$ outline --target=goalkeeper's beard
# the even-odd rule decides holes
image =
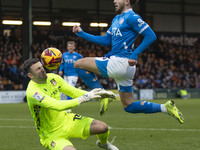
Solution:
[[[45,71],[41,71],[41,72],[38,77],[37,80],[37,82],[46,82],[47,78],[46,72]]]

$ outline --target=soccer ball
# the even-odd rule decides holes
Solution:
[[[61,64],[63,59],[62,57],[62,53],[56,48],[51,47],[46,49],[42,52],[41,57],[41,61],[45,68],[46,68],[50,70],[54,70],[60,67]]]

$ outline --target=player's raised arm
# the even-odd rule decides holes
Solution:
[[[134,64],[138,63],[136,61],[138,59],[138,55],[149,47],[157,38],[154,32],[153,31],[146,22],[142,20],[142,19],[139,15],[135,14],[136,15],[130,15],[127,20],[128,23],[135,32],[136,30],[136,32],[144,37],[142,42],[134,51],[130,56],[130,57],[128,58],[133,60],[129,60],[129,64],[134,63],[132,64],[136,63]],[[135,61],[133,61],[134,59]]]
[[[105,46],[109,46],[111,43],[111,36],[107,31],[106,35],[102,36],[97,36],[90,34],[87,33],[82,30],[81,27],[80,27],[76,25],[74,26],[72,31],[76,34],[78,34],[76,35],[85,39],[94,43],[99,44]]]
[[[144,36],[142,43],[137,47],[129,58],[135,60],[139,59],[138,58],[138,55],[145,50],[157,39],[155,34],[151,29],[149,26],[148,28],[144,30],[141,34],[143,36]]]

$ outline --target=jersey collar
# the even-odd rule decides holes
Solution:
[[[126,13],[130,11],[133,11],[131,7],[130,9],[128,9],[123,13]]]
[[[121,16],[122,16],[127,13],[131,11],[133,11],[131,7],[130,9],[128,9],[121,14]]]

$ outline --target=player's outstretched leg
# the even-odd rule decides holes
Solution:
[[[174,102],[175,101],[170,101],[172,100],[169,101],[164,104],[167,109],[167,113],[172,116],[176,119],[181,123],[184,123],[184,119],[183,115],[176,106]]]
[[[150,113],[163,112],[167,112],[167,110],[164,105],[165,104],[159,104],[146,101],[139,101],[135,102],[132,102],[131,104],[124,108],[125,111],[131,113]]]
[[[97,88],[101,88],[103,89],[102,85],[101,85],[96,76],[94,73],[90,72],[87,71],[79,68],[76,68],[76,71],[77,73],[87,86],[88,86],[92,89]],[[105,99],[101,99],[100,102],[100,114],[101,116],[105,113],[108,108],[108,104],[113,100],[109,98],[103,98]]]
[[[135,102],[132,102],[131,104],[124,108],[125,111],[131,113],[153,113],[162,112],[167,113],[175,118],[181,123],[185,122],[184,121],[183,115],[178,109],[175,105],[173,101],[168,101],[167,103],[163,104],[158,104],[145,101],[139,101]]]
[[[92,89],[96,88],[100,88],[103,89],[103,88],[99,81],[94,73],[86,71],[86,70],[78,68],[75,68],[76,72],[84,82],[86,85]]]

